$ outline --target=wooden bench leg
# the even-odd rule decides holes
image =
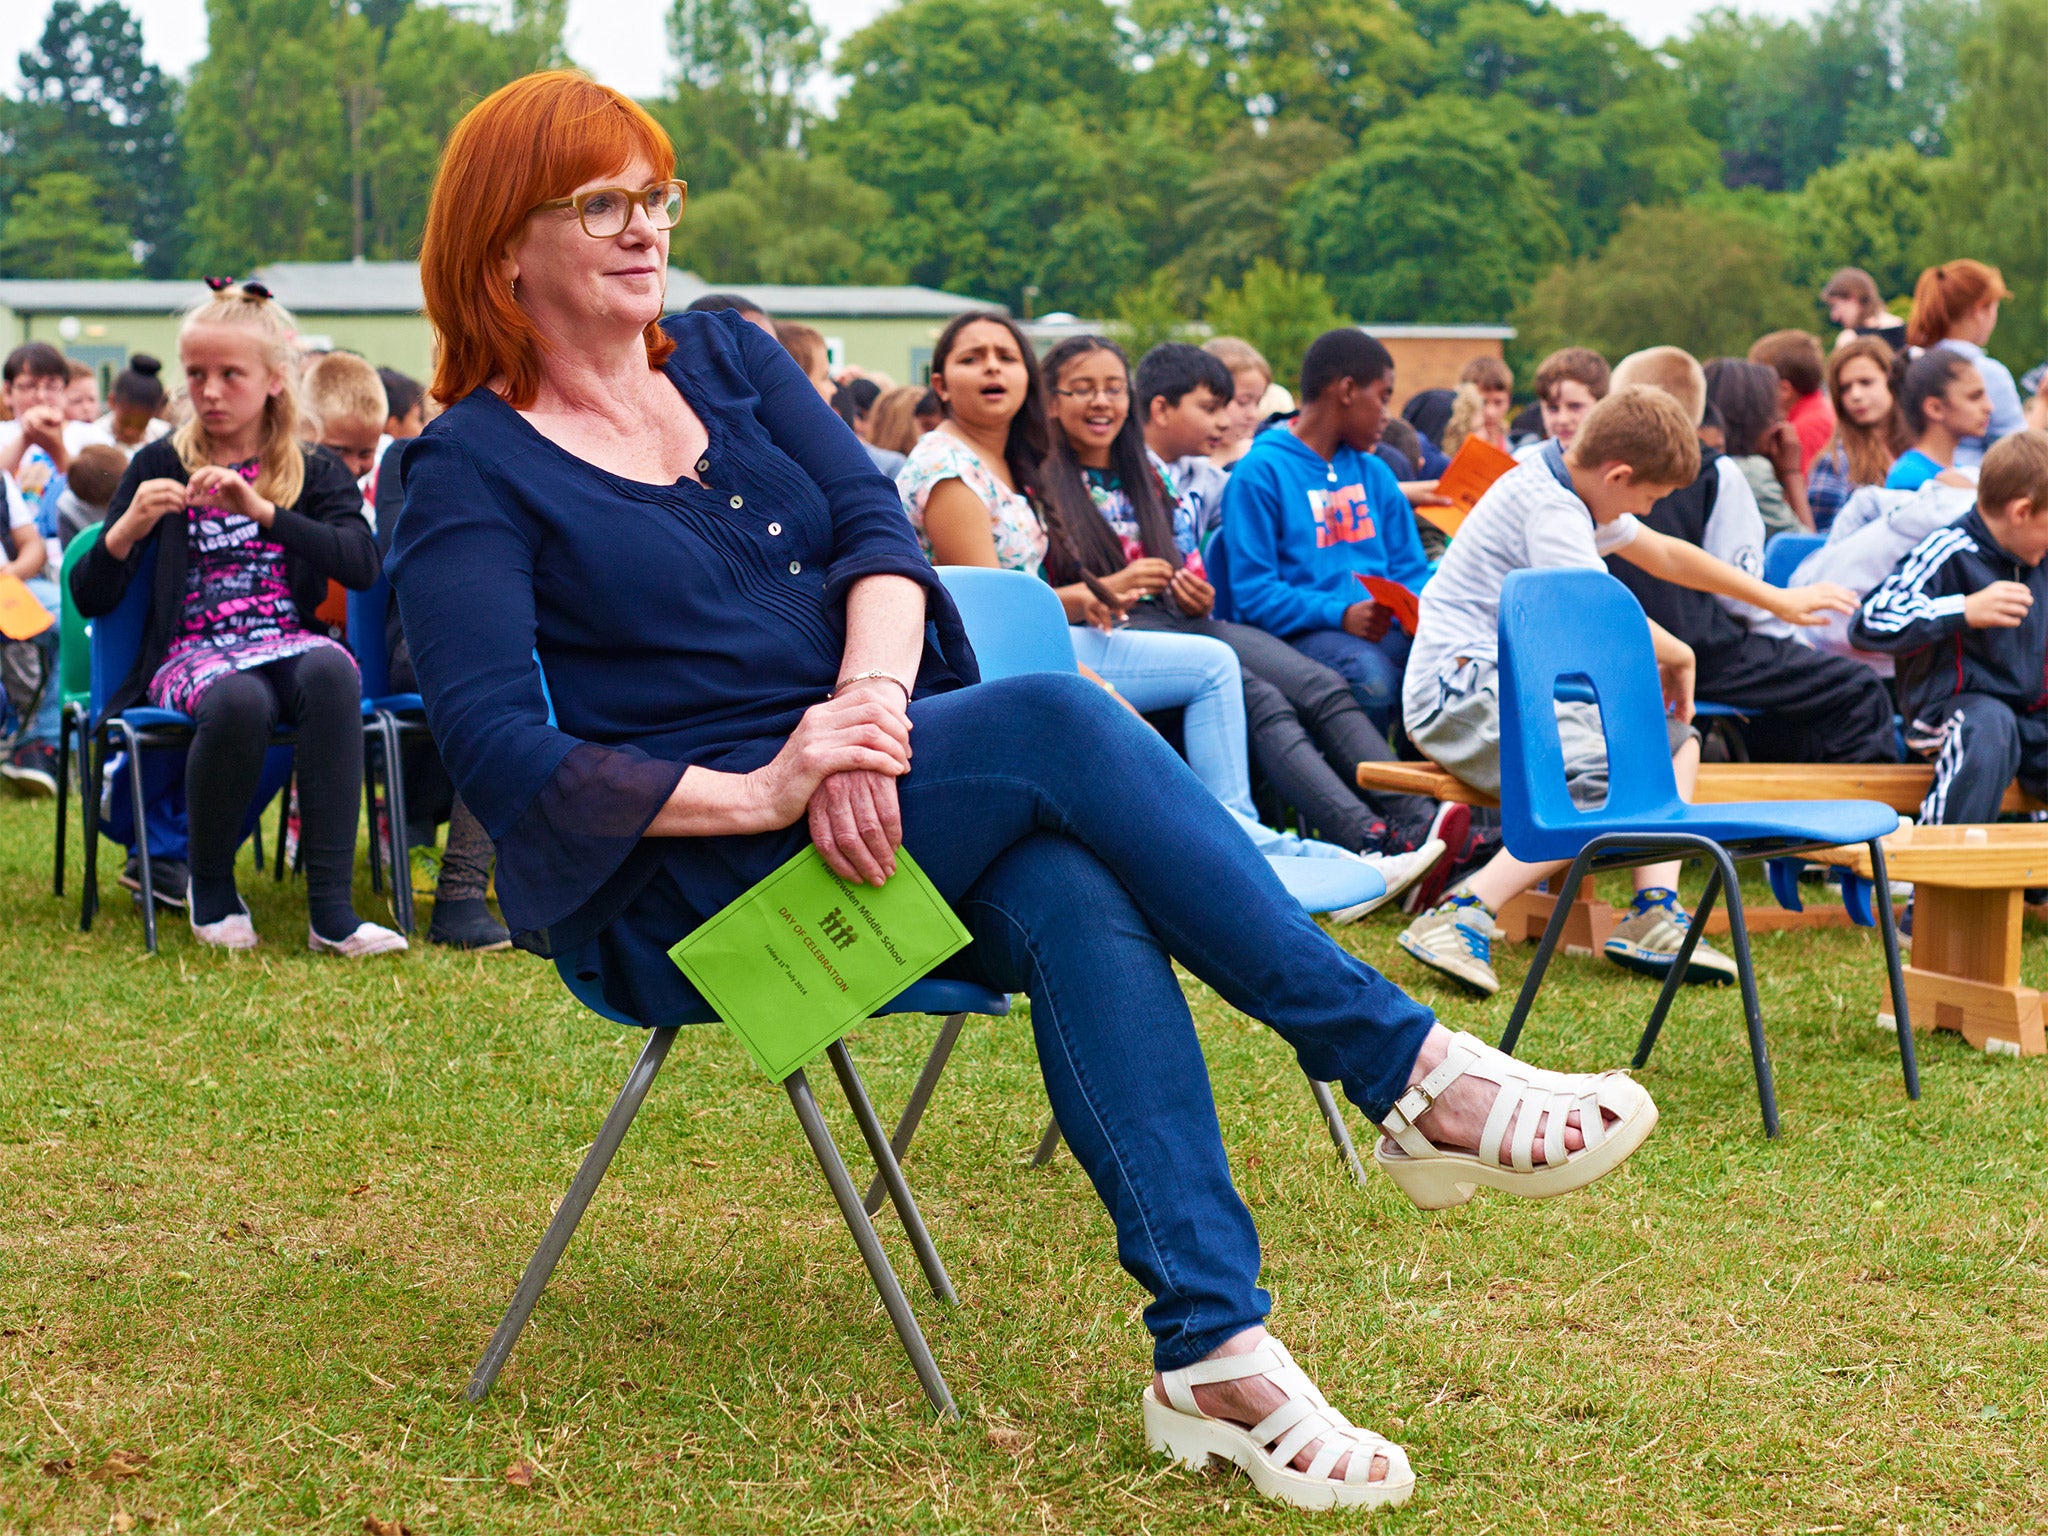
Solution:
[[[2029,1056],[2047,1053],[2040,991],[2019,985],[2022,891],[2015,889],[1968,890],[1922,884],[1916,886],[1911,961],[1904,973],[1909,1007],[1916,1027],[1954,1030],[1979,1049]]]
[[[1588,956],[1600,954],[1619,919],[1614,908],[1591,894],[1589,880],[1574,902],[1559,944],[1564,954]],[[1556,905],[1556,896],[1536,889],[1505,902],[1497,920],[1511,942],[1537,942],[1542,938]]]

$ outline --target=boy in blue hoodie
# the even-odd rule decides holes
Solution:
[[[1362,707],[1384,731],[1400,698],[1403,670],[1412,637],[1392,627],[1392,612],[1373,601],[1357,577],[1371,575],[1418,591],[1430,573],[1412,508],[1387,465],[1374,455],[1394,385],[1393,359],[1382,345],[1355,327],[1327,331],[1312,343],[1303,359],[1301,408],[1295,417],[1262,433],[1231,473],[1222,504],[1231,619],[1274,633],[1344,676]]]

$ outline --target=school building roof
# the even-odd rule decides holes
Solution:
[[[740,292],[771,314],[819,318],[942,319],[986,304],[982,300],[916,285],[795,285],[764,283],[713,284],[693,273],[671,267],[666,307],[678,311],[708,291]],[[357,262],[286,262],[266,264],[251,274],[290,309],[309,314],[415,314],[424,307],[417,263],[402,261]],[[110,313],[174,313],[187,307],[204,292],[197,281],[0,279],[0,306],[19,314]]]

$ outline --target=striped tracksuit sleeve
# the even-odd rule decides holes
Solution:
[[[1933,531],[1902,559],[1889,576],[1868,594],[1850,626],[1848,640],[1859,649],[1896,654],[1910,653],[1953,635],[1965,627],[1964,604],[1969,593],[1968,574],[1957,557],[1976,551],[1975,541],[1961,529],[1951,526]]]

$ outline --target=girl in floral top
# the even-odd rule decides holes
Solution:
[[[114,712],[142,703],[189,713],[195,722],[185,779],[190,857],[189,918],[200,942],[233,949],[254,948],[258,937],[234,883],[234,857],[272,733],[280,724],[293,727],[312,948],[354,957],[406,948],[402,935],[358,918],[350,899],[363,755],[359,678],[348,651],[305,624],[332,579],[359,591],[376,581],[377,551],[353,477],[332,454],[300,445],[292,317],[254,283],[235,291],[214,279],[215,296],[188,312],[180,331],[180,352],[193,415],[183,428],[137,451],[109,507],[104,535],[71,572],[73,597],[87,617],[113,611],[150,552],[155,556],[143,642],[135,670],[109,700]]]

